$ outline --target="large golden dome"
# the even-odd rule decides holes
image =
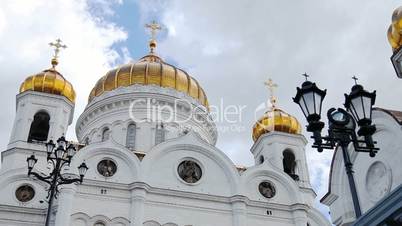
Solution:
[[[254,141],[255,141],[262,135],[273,131],[277,131],[292,134],[301,134],[301,126],[297,119],[280,109],[275,108],[275,109],[266,112],[256,123],[253,127],[253,132],[252,136]]]
[[[163,61],[160,57],[156,55],[151,51],[150,55],[145,56],[135,63],[131,63],[120,66],[118,68],[110,70],[106,75],[99,79],[89,96],[89,102],[95,97],[99,96],[104,93],[118,88],[130,86],[135,84],[146,85],[154,85],[162,87],[171,88],[189,95],[200,102],[204,106],[208,107],[208,102],[204,91],[196,80],[190,76],[184,71]]]
[[[69,82],[57,71],[53,68],[46,70],[34,75],[27,77],[20,87],[20,93],[27,91],[35,91],[64,96],[72,102],[74,103],[76,95],[74,90],[72,84]]]
[[[392,17],[392,23],[389,28],[387,33],[388,39],[389,42],[394,51],[395,51],[401,48],[402,44],[402,7],[400,7],[394,10]]]

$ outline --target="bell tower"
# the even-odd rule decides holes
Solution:
[[[311,187],[309,184],[309,175],[306,161],[305,148],[307,142],[303,135],[301,135],[301,125],[295,117],[278,108],[277,105],[277,98],[274,94],[274,89],[278,87],[270,78],[265,84],[268,88],[270,93],[269,107],[262,117],[256,122],[253,128],[253,139],[255,143],[251,149],[251,151],[254,156],[256,165],[269,164],[278,170],[287,175],[303,187]]]
[[[56,70],[58,63],[58,57],[61,49],[68,47],[62,44],[61,40],[57,38],[56,42],[50,43],[50,46],[54,47],[55,52],[51,61],[52,67],[26,78],[20,87],[19,93],[16,98],[16,114],[13,127],[10,138],[8,149],[32,146],[31,144],[40,144],[46,142],[51,139],[55,140],[66,133],[68,127],[72,122],[74,110],[75,92],[72,85],[65,79],[61,73]]]

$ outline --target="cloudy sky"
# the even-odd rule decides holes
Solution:
[[[217,145],[237,164],[252,165],[253,160],[249,150],[252,145],[251,128],[255,121],[254,109],[267,99],[268,93],[262,82],[271,77],[279,86],[277,93],[279,100],[278,106],[299,118],[302,124],[306,124],[298,108],[291,100],[297,86],[303,81],[301,74],[307,72],[320,87],[329,89],[324,107],[341,106],[343,93],[348,92],[353,83],[351,76],[356,75],[368,90],[377,89],[377,106],[402,110],[400,82],[396,77],[389,59],[392,53],[386,37],[386,31],[390,23],[392,11],[402,3],[395,0],[380,1],[374,0],[301,0],[297,1],[247,0],[173,0],[169,1],[155,0],[70,0],[0,0],[0,60],[1,86],[0,93],[3,109],[0,113],[0,149],[5,150],[15,114],[15,99],[20,83],[29,75],[48,68],[52,52],[47,43],[59,37],[70,47],[62,53],[59,69],[74,86],[78,94],[75,112],[75,121],[84,109],[89,92],[97,80],[109,69],[126,62],[137,59],[147,53],[147,33],[143,30],[144,23],[154,20],[160,21],[164,29],[159,36],[158,53],[167,61],[186,70],[201,83],[209,98],[210,104],[219,104],[221,100],[226,105],[233,104],[247,106],[240,123],[236,124],[238,131],[220,132]],[[331,151],[320,154],[308,147],[307,152],[310,165],[311,178],[320,198],[326,192]],[[72,125],[68,135],[70,139],[76,139]],[[227,123],[218,123],[218,126],[231,126]],[[319,206],[324,213],[328,210]]]

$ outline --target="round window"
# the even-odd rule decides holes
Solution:
[[[268,181],[264,181],[259,184],[259,191],[261,194],[262,195],[267,198],[271,198],[275,196],[276,192],[276,191],[275,187],[273,183]]]
[[[195,162],[190,160],[186,160],[182,162],[181,162],[178,167],[178,173],[181,179],[188,183],[195,183],[200,180],[202,176],[202,172],[201,167]]]
[[[19,187],[18,187],[15,193],[16,198],[21,202],[27,202],[33,199],[35,195],[35,192],[31,185],[23,185]]]
[[[117,166],[114,161],[113,161],[109,159],[105,159],[101,161],[100,161],[97,166],[97,171],[102,175],[105,177],[109,177],[113,176],[116,172],[117,170]]]

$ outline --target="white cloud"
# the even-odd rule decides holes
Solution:
[[[110,47],[115,43],[126,39],[127,35],[122,28],[102,18],[102,12],[110,13],[112,4],[99,0],[105,4],[97,4],[99,12],[95,14],[91,13],[93,0],[84,1],[78,0],[71,1],[57,0],[48,1],[44,0],[17,1],[12,0],[2,0],[0,7],[0,44],[1,78],[1,90],[2,104],[6,106],[0,113],[2,128],[0,132],[0,146],[4,149],[7,144],[14,117],[15,99],[20,83],[27,77],[50,67],[50,60],[54,52],[47,44],[60,37],[69,48],[61,52],[60,61],[58,69],[73,85],[77,93],[75,113],[75,119],[84,110],[89,92],[99,78],[119,59],[119,55]],[[74,122],[69,130],[68,136],[74,140]]]

